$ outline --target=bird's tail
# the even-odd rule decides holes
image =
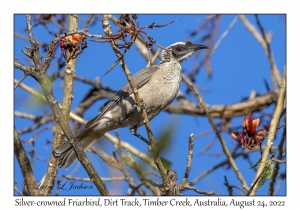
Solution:
[[[60,167],[64,167],[67,169],[74,163],[77,158],[75,152],[72,147],[68,142],[64,142],[64,143],[53,150],[53,155],[55,158],[59,158],[59,161],[58,166]],[[76,136],[77,140],[80,142],[83,149],[85,151],[97,140],[106,133],[104,131],[100,133],[96,133],[91,130],[87,129],[83,130],[80,134]]]

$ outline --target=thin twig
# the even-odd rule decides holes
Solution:
[[[16,82],[14,89],[16,89],[21,82],[28,76],[25,72],[24,74],[20,80],[19,80],[17,84]]]
[[[16,111],[14,112],[14,116],[22,118],[29,119],[34,121],[37,120],[38,117],[34,115],[22,112]]]
[[[92,85],[93,87],[97,88],[101,88],[101,86],[100,82],[96,80],[92,80],[87,78],[76,75],[74,75],[74,79],[82,82],[86,84]],[[61,71],[56,72],[53,76],[56,77],[58,77],[62,79],[65,77],[66,73]]]
[[[211,51],[211,54],[213,54],[213,53],[217,48],[220,44],[230,31],[236,23],[238,19],[238,16],[235,16],[235,17],[231,23],[230,24],[226,31],[224,32],[214,46]]]
[[[48,123],[52,122],[54,119],[53,115],[46,115],[44,116],[37,116],[35,117],[34,115],[34,119],[32,119],[34,123],[32,126],[23,128],[22,130],[18,130],[19,135],[34,131],[35,130],[41,127],[42,126],[46,125]],[[26,115],[28,113],[21,113]],[[15,115],[15,116],[18,116],[19,115],[16,115],[16,112]],[[19,117],[23,117],[21,116],[19,116]],[[28,117],[27,119],[29,119]]]
[[[135,189],[138,185],[135,181],[133,177],[130,173],[124,166],[122,161],[120,161],[114,153],[114,157],[109,156],[109,155],[102,151],[100,151],[94,147],[91,147],[90,150],[97,155],[105,162],[110,166],[115,168],[121,171],[124,175],[126,180],[131,188]],[[145,195],[146,194],[142,189],[138,189],[138,193],[141,195]],[[120,148],[117,148],[117,152],[118,152],[120,157],[122,157],[121,151]]]
[[[261,45],[263,48],[267,56],[271,67],[271,71],[273,88],[274,90],[276,86],[276,80],[281,80],[280,75],[273,56],[271,53],[269,43],[269,39],[268,41],[267,36],[262,37],[256,29],[249,21],[244,15],[238,15],[239,19],[243,22],[244,26],[249,30],[249,32],[253,34],[253,35]],[[264,30],[262,30],[263,34],[264,35]],[[257,24],[260,25],[260,24],[261,23]]]
[[[125,149],[129,151],[130,151],[130,153],[141,159],[150,165],[153,169],[157,170],[157,168],[155,164],[153,163],[153,159],[151,157],[144,153],[138,150],[134,147],[128,143],[123,141],[120,141],[120,146]],[[104,134],[104,136],[114,144],[116,144],[118,143],[118,139],[112,135],[108,133]]]
[[[276,195],[280,187],[283,182],[283,178],[280,178],[276,186],[273,194]],[[280,175],[279,177],[281,177]]]
[[[28,146],[27,145],[34,142],[38,136],[39,135],[46,130],[49,130],[53,127],[45,127],[43,128],[37,132],[37,133],[32,136],[34,137],[31,137],[28,141],[24,142],[24,146]]]
[[[19,87],[23,89],[36,97],[40,99],[41,99],[47,103],[48,103],[48,102],[45,97],[45,96],[40,93],[34,89],[28,86],[23,83],[20,83]],[[76,121],[82,124],[85,124],[86,122],[86,121],[77,115],[71,112],[70,113],[70,117],[71,119]],[[14,78],[14,82],[16,83],[19,81],[15,79]],[[59,107],[62,107],[60,106],[62,105],[58,104]]]
[[[169,178],[170,182],[171,190],[170,188],[171,194],[171,195],[175,196],[183,194],[181,192],[185,190],[193,190],[199,194],[214,195],[216,194],[215,191],[208,192],[208,191],[199,190],[196,188],[190,185],[193,183],[189,181],[188,182],[188,178],[191,168],[193,153],[193,148],[194,144],[193,142],[194,138],[192,133],[189,137],[188,151],[187,166],[186,168],[184,177],[179,184],[176,184],[177,176],[177,172],[173,170],[168,170],[167,174]]]
[[[254,196],[252,195],[256,195],[256,191],[258,190],[258,184],[254,184],[259,177],[265,169],[265,167],[268,157],[270,148],[272,148],[273,143],[275,135],[277,131],[278,124],[285,101],[286,87],[286,65],[284,68],[284,72],[283,77],[280,84],[280,90],[279,97],[278,99],[276,108],[271,121],[269,132],[268,139],[266,143],[266,146],[262,155],[262,159],[259,167],[253,181],[253,188],[249,195]]]
[[[229,183],[226,176],[224,176],[225,182],[224,184],[227,188],[229,192],[230,197],[231,196],[234,196],[235,194],[233,191],[233,186],[229,184]]]
[[[86,182],[91,182],[90,178],[75,177],[68,175],[61,175],[65,178],[69,180],[72,180]],[[110,178],[101,177],[102,180],[108,182],[117,181],[121,181],[125,180],[125,177],[108,177]]]
[[[255,14],[256,22],[259,27],[260,31],[261,31],[264,42],[266,43],[267,55],[270,64],[271,72],[271,77],[273,85],[273,89],[275,89],[276,85],[276,80],[279,80],[280,78],[280,76],[277,68],[271,51],[271,47],[268,40],[266,35],[264,29],[261,24],[259,18],[257,14]]]
[[[192,181],[192,185],[194,185],[203,179],[211,173],[217,169],[229,163],[228,160],[225,160],[221,162],[207,170],[201,174],[195,179]],[[260,148],[256,148],[252,150],[243,150],[242,152],[234,154],[233,157],[235,160],[238,157],[249,154],[250,153],[256,152],[260,151]],[[275,150],[278,150],[278,147],[274,147],[271,149]],[[284,150],[285,150],[285,148],[281,148]],[[266,147],[261,148],[263,149]]]
[[[23,40],[26,41],[30,42],[29,41],[28,37],[26,37],[16,32],[15,31],[14,36],[17,36],[15,37],[19,38]]]
[[[18,184],[16,180],[15,182],[14,189],[19,195],[24,196],[22,192],[18,189]]]
[[[193,140],[194,140],[194,136],[192,133],[189,137],[188,151],[187,166],[185,172],[184,178],[183,178],[185,182],[186,180],[187,182],[188,178],[191,168],[192,161],[193,155],[193,149],[194,145]]]
[[[185,189],[193,190],[198,193],[201,194],[208,195],[209,196],[216,195],[216,192],[215,191],[211,191],[199,190],[197,188],[190,186]]]
[[[92,19],[94,15],[92,14],[91,14],[86,22],[84,27],[83,30],[87,30],[87,28]]]
[[[275,182],[276,184],[276,179],[279,173],[280,166],[280,162],[276,162],[270,181],[269,187],[269,191],[268,195],[273,196],[275,192],[274,188]],[[286,139],[286,127],[284,127],[284,130],[282,135],[281,138],[280,142],[278,146],[279,150],[277,158],[279,160],[281,160],[284,155],[284,153],[283,146]]]

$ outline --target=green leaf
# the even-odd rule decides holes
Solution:
[[[258,187],[260,187],[264,184],[267,179],[265,172],[261,177],[258,183]]]
[[[268,160],[270,161],[267,161],[264,172],[263,173],[258,183],[258,185],[259,187],[263,185],[267,179],[271,177],[273,172],[273,168],[275,165],[272,161]]]
[[[253,165],[248,169],[250,169],[256,167],[261,161],[262,157],[260,157],[258,161]]]
[[[137,164],[130,159],[132,158],[130,158],[126,155],[125,154],[121,154],[121,157],[124,163],[131,168],[134,169],[136,165]]]
[[[163,165],[166,170],[169,170],[171,168],[172,162],[166,159],[161,157],[161,160]]]
[[[169,148],[172,140],[173,135],[176,130],[176,127],[172,125],[167,125],[169,126],[166,126],[162,132],[162,134],[161,132],[158,138],[157,137],[158,147],[159,151],[162,151]]]

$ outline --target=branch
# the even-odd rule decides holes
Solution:
[[[127,160],[127,166],[128,165],[129,161],[132,167],[136,171],[139,176],[140,179],[140,176],[143,180],[143,175],[141,172],[140,168],[136,162],[134,160],[127,149],[126,153],[127,151],[127,156],[122,154],[121,148],[119,143],[115,144],[115,147],[119,156],[122,159],[120,160],[118,159],[116,155],[116,153],[113,153],[115,159],[121,167],[121,170],[125,176],[126,180],[128,181],[129,185],[133,190],[131,193],[133,196],[136,190],[140,195],[146,195],[146,193],[140,188],[143,184],[143,182],[139,184],[137,184],[133,177],[130,173],[125,167],[123,163],[126,163],[124,160]],[[117,135],[119,136],[118,132]]]
[[[252,112],[259,111],[276,102],[278,98],[278,91],[274,90],[265,94],[261,96],[257,96],[254,98],[244,102],[239,102],[234,104],[224,105],[215,105],[207,106],[208,112],[212,118],[230,118],[238,116],[242,116],[248,113],[250,109]],[[201,106],[193,104],[185,99],[182,99],[188,103],[171,104],[167,107],[164,110],[170,113],[185,114],[202,116],[206,115],[205,109]]]
[[[216,118],[230,118],[238,116],[243,116],[249,113],[250,109],[253,112],[260,111],[269,106],[277,101],[279,90],[274,90],[261,95],[257,95],[249,100],[232,104],[223,104],[211,105],[207,107],[211,117]],[[79,106],[72,111],[76,114],[82,115],[85,110],[93,104],[100,99],[105,98],[112,98],[116,93],[116,92],[107,87],[102,87],[98,82],[87,79],[81,77],[75,76],[75,79],[94,86],[94,88],[89,91]],[[195,116],[206,116],[205,110],[201,107],[191,102],[186,99],[182,98],[182,95],[177,95],[178,104],[170,104],[163,110],[169,113],[183,114],[187,114]],[[65,73],[61,72],[55,75],[60,78],[64,77]]]
[[[116,132],[117,137],[118,141],[115,145],[115,150],[116,148],[118,154],[122,161],[120,161],[117,157],[115,152],[114,155],[116,161],[117,161],[122,168],[122,170],[121,170],[124,174],[126,179],[129,183],[130,187],[133,189],[132,191],[127,193],[129,195],[133,195],[136,191],[141,195],[147,195],[140,187],[144,184],[148,189],[152,191],[154,195],[158,195],[158,191],[154,184],[149,183],[144,174],[139,166],[132,157],[129,151],[127,150],[126,149],[127,155],[128,156],[123,155],[120,144],[121,140],[120,137],[119,132]],[[124,163],[135,170],[138,175],[138,178],[143,182],[138,185],[137,184],[134,180],[132,176],[126,168],[125,168],[123,163]]]
[[[94,15],[92,14],[91,14],[86,22],[84,27],[83,30],[87,30],[87,28],[92,19]],[[75,28],[70,28],[70,30],[77,29],[77,27]],[[78,16],[77,17],[78,19]]]
[[[230,24],[228,28],[224,32],[214,46],[211,51],[211,56],[223,40],[228,34],[233,27],[236,23],[238,19],[238,16],[235,16],[235,17],[231,23]]]
[[[157,166],[153,163],[153,159],[151,157],[144,153],[140,151],[128,143],[123,141],[120,141],[119,143],[121,147],[129,151],[130,151],[130,153],[141,159],[150,165],[153,169],[157,170]],[[107,133],[103,135],[105,136],[105,137],[114,144],[114,145],[118,143],[118,139],[112,135],[108,133]]]
[[[22,112],[16,111],[14,113],[14,117],[15,116],[22,118],[29,119],[33,121],[35,121],[39,118],[34,115]]]
[[[268,158],[269,152],[272,147],[275,135],[277,131],[278,124],[285,101],[286,87],[286,67],[284,67],[284,72],[283,77],[280,84],[280,90],[276,108],[273,117],[271,121],[269,132],[268,139],[266,143],[266,146],[262,155],[262,158],[261,163],[254,178],[253,183],[256,181],[265,168],[266,163]],[[250,196],[256,195],[256,192],[258,188],[258,184],[256,183],[253,188],[249,195],[252,195]]]
[[[49,43],[47,50],[47,54],[44,60],[44,62],[42,68],[42,72],[46,72],[49,67],[54,54],[55,46],[60,40],[70,35],[77,34],[83,35],[87,37],[94,38],[103,38],[103,36],[101,35],[92,34],[88,33],[85,29],[81,30],[74,30],[64,33],[60,35],[59,35]]]
[[[73,94],[74,81],[76,62],[76,58],[75,58],[66,63],[64,82],[64,86],[62,104],[61,108],[62,114],[64,118],[67,122],[69,122],[70,114],[69,115],[70,111],[74,92]],[[44,185],[47,186],[54,186],[54,184],[58,170],[58,159],[51,155],[48,165]],[[58,124],[55,125],[56,129],[56,130],[52,146],[52,149],[54,149],[58,147],[58,146],[62,144],[65,137],[66,136],[62,135],[62,130]],[[73,30],[77,30],[77,23],[78,15],[73,16],[69,15],[68,16],[68,31]],[[51,195],[52,188],[44,188],[42,192],[42,195]]]
[[[98,77],[94,80],[93,80],[83,77],[75,75],[74,74],[74,79],[82,82],[86,84],[92,85],[95,89],[96,88],[100,89],[101,87],[101,85]],[[57,78],[56,77],[63,79],[65,78],[66,73],[61,71],[59,71],[55,73],[54,72],[53,77]]]
[[[19,62],[17,58],[14,58],[14,67],[19,69],[23,71],[25,73],[23,74],[35,76],[34,68],[32,67],[25,66],[25,65]]]
[[[106,163],[110,166],[115,168],[121,171],[125,176],[125,180],[128,182],[129,186],[133,188],[133,189],[137,188],[138,184],[135,181],[133,177],[129,172],[124,166],[123,164],[116,156],[114,157],[109,156],[109,155],[102,151],[100,151],[94,147],[91,147],[90,150],[97,155]],[[140,195],[145,195],[145,193],[143,190],[139,189],[136,191],[138,191]],[[121,154],[118,155],[121,157]]]
[[[271,73],[272,79],[273,89],[275,89],[276,85],[276,80],[280,80],[280,75],[273,56],[271,51],[270,49],[269,40],[265,34],[264,30],[260,23],[257,14],[256,17],[257,23],[261,31],[262,35],[262,37],[256,29],[248,20],[244,15],[238,15],[240,20],[242,21],[245,26],[253,35],[261,45],[263,48],[268,58],[270,65],[271,69]]]
[[[36,185],[36,181],[31,167],[30,162],[26,155],[26,153],[22,144],[19,138],[19,136],[16,130],[16,128],[14,128],[14,152],[16,156],[22,172],[24,179],[26,185],[29,192],[31,196],[35,196],[39,195],[38,192]]]
[[[229,184],[229,183],[226,176],[224,176],[225,182],[224,184],[227,188],[230,196],[235,196],[235,193],[233,191],[233,186]]]
[[[216,192],[215,191],[211,191],[199,190],[196,188],[191,186],[187,186],[189,187],[186,187],[186,189],[193,190],[199,194],[210,195],[208,196],[216,195]]]
[[[156,165],[153,163],[153,159],[144,153],[140,151],[128,143],[123,141],[120,141],[120,145],[125,149],[129,150],[131,153],[137,157],[138,157],[150,165],[152,168],[157,169]],[[20,84],[20,87],[27,91],[31,94],[33,95],[46,101],[45,97],[38,92],[24,84]],[[71,119],[84,125],[87,121],[72,112],[70,112],[70,117]],[[118,143],[118,139],[112,135],[108,133],[104,134],[104,138],[105,137],[114,144]],[[42,118],[51,117],[53,116],[46,116]],[[47,122],[48,122],[48,120],[44,120]],[[24,129],[23,132],[25,132]]]
[[[75,177],[68,175],[62,175],[62,177],[67,178],[65,179],[72,180],[86,182],[91,182],[90,178]],[[111,177],[107,178],[101,177],[102,180],[107,182],[116,181],[121,181],[125,180],[125,177]]]
[[[63,115],[62,114],[56,98],[54,97],[52,85],[46,73],[52,59],[53,55],[53,51],[55,43],[52,40],[50,44],[49,43],[47,55],[43,64],[39,52],[39,47],[38,43],[33,36],[32,31],[31,20],[31,16],[27,14],[27,25],[29,37],[30,42],[32,46],[27,48],[28,50],[27,55],[32,58],[35,66],[34,67],[35,72],[37,72],[36,75],[32,75],[39,83],[42,87],[47,101],[53,112],[56,121],[60,126],[68,140],[68,141],[73,148],[79,160],[84,167],[93,183],[94,183],[98,190],[102,195],[107,195],[109,194],[104,183],[102,181],[91,164],[80,144],[76,139]]]
[[[207,170],[200,175],[195,179],[192,181],[192,185],[194,185],[200,181],[208,175],[217,169],[227,164],[229,164],[229,161],[227,160],[225,160]],[[260,149],[258,148],[256,148],[252,150],[244,150],[241,152],[233,155],[234,160],[235,159],[240,156],[245,155],[246,155],[253,152],[260,151]],[[273,147],[273,150],[278,150],[278,147]],[[283,150],[286,148],[282,148]],[[266,147],[261,148],[263,149]]]
[[[215,191],[208,192],[208,191],[199,190],[196,188],[191,186],[192,182],[189,182],[188,179],[189,173],[191,169],[192,160],[193,154],[193,149],[194,145],[193,141],[194,137],[192,133],[189,137],[188,153],[187,164],[184,177],[181,182],[177,185],[176,183],[177,177],[177,173],[173,170],[168,170],[167,174],[170,181],[170,185],[171,187],[170,192],[171,190],[171,195],[182,195],[182,193],[181,192],[185,190],[193,190],[199,194],[214,195],[216,194]]]
[[[21,83],[19,86],[20,87],[29,93],[40,99],[41,99],[47,103],[48,103],[48,102],[45,97],[45,96],[41,94],[37,91],[30,87],[26,85]],[[72,112],[70,112],[70,117],[71,119],[76,121],[84,125],[86,122],[86,121],[77,115]],[[18,83],[18,82],[15,78],[14,83]],[[62,107],[60,106],[62,105],[58,104],[59,107]]]
[[[145,109],[143,109],[142,106],[141,99],[138,93],[136,86],[133,81],[131,73],[128,68],[118,48],[115,44],[113,40],[110,41],[111,45],[118,59],[121,59],[120,63],[123,70],[126,75],[128,81],[133,92],[135,100],[138,106],[138,107],[142,108],[142,113],[143,118],[145,123],[144,124],[146,128],[148,136],[153,153],[154,158],[154,162],[156,165],[161,175],[163,180],[164,186],[167,189],[169,189],[169,182],[167,178],[167,174],[165,169],[162,164],[159,154],[157,142],[154,139],[154,137],[152,132],[150,126],[147,114]],[[108,20],[108,15],[103,15],[102,21],[103,25],[104,31],[108,36],[112,34],[111,29],[111,27]]]
[[[35,124],[30,127],[23,128],[23,129],[18,131],[19,135],[33,131],[38,128],[46,124],[53,121],[53,116],[51,115],[39,116],[29,115],[31,114],[15,111],[14,114],[14,116],[22,118],[24,118],[32,120],[34,123]]]
[[[13,181],[15,182],[14,189],[20,196],[24,196],[24,194],[18,189],[18,185],[17,181]]]
[[[209,113],[205,103],[197,90],[187,77],[182,74],[183,81],[186,83],[190,90],[192,90],[199,104],[199,106],[202,106],[205,111],[209,121],[220,142],[222,146],[223,151],[227,157],[230,164],[236,174],[237,178],[239,179],[242,184],[243,187],[247,192],[249,188],[248,188],[247,184],[238,168],[235,163],[235,162],[230,153],[223,138],[220,134],[215,125],[212,118]]]
[[[249,111],[255,112],[260,111],[277,101],[279,90],[274,90],[261,95],[256,94],[256,96],[246,101],[223,105],[211,105],[207,107],[210,114],[213,118],[230,118],[238,116],[243,116],[249,113]],[[94,88],[87,93],[86,96],[81,103],[77,108],[72,111],[76,114],[82,115],[84,111],[98,100],[104,98],[112,98],[116,93],[116,92],[107,87],[103,88],[98,82],[87,79],[81,77],[75,76],[75,79],[94,86]],[[166,107],[165,111],[169,113],[183,114],[187,114],[195,116],[206,116],[205,110],[202,107],[195,104],[182,97],[182,93],[177,95],[178,104],[171,104]],[[55,76],[62,78],[64,77],[65,73],[59,71]]]
[[[274,185],[276,181],[276,179],[279,173],[279,170],[280,162],[276,162],[275,167],[274,167],[272,175],[269,186],[269,195],[274,195]],[[279,152],[277,158],[279,160],[281,160],[284,155],[284,153],[283,146],[286,139],[286,127],[284,127],[284,130],[282,135],[281,138],[279,145],[278,144]],[[286,121],[286,120],[287,119],[283,120]]]
[[[184,176],[183,181],[187,181],[188,179],[189,174],[191,169],[192,160],[193,156],[193,149],[194,145],[193,140],[194,140],[194,136],[192,133],[189,137],[189,144],[188,151],[187,166],[185,171],[185,175]]]

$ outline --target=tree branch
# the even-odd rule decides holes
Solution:
[[[107,195],[109,194],[104,183],[102,181],[91,164],[80,144],[76,139],[63,115],[62,114],[57,101],[53,94],[53,90],[51,82],[48,77],[46,73],[52,59],[54,46],[54,41],[52,40],[48,47],[48,53],[42,65],[41,57],[39,53],[39,47],[38,43],[33,36],[32,31],[31,20],[31,16],[27,14],[27,25],[30,43],[31,43],[32,47],[28,48],[29,55],[31,56],[35,65],[34,68],[37,75],[32,75],[39,83],[41,85],[45,95],[45,97],[53,112],[56,121],[60,126],[68,140],[68,141],[73,148],[79,160],[89,175],[90,179],[93,181],[99,192],[103,195]],[[51,52],[51,43],[53,48]]]
[[[212,167],[204,172],[195,179],[192,181],[192,185],[194,185],[200,181],[208,175],[217,169],[229,163],[228,159],[227,159]],[[258,147],[257,149],[249,150],[244,150],[241,152],[233,155],[234,160],[235,159],[243,155],[247,155],[247,154],[259,151],[261,150]],[[274,147],[273,150],[278,150],[278,147]],[[283,150],[286,148],[282,148]],[[263,149],[266,147],[261,148]]]
[[[169,184],[169,180],[167,178],[167,174],[165,169],[162,164],[159,154],[157,142],[155,140],[152,132],[150,126],[146,111],[145,109],[142,109],[142,115],[144,119],[144,124],[146,128],[148,136],[152,150],[154,158],[154,162],[156,165],[162,177],[163,183],[168,195]],[[129,83],[134,95],[135,100],[138,106],[138,107],[142,108],[141,98],[140,97],[137,89],[132,78],[131,72],[129,70],[118,48],[115,44],[113,40],[110,43],[118,59],[121,59],[120,63]],[[112,34],[111,29],[111,27],[108,21],[108,15],[103,15],[102,21],[103,25],[104,31],[108,36]]]
[[[214,123],[203,100],[196,88],[194,86],[189,80],[189,79],[182,74],[183,81],[187,84],[187,85],[193,92],[199,104],[199,106],[202,106],[205,111],[209,121],[214,131],[218,137],[220,142],[222,146],[223,151],[227,157],[230,164],[236,174],[237,178],[239,179],[242,184],[243,187],[247,192],[249,188],[248,188],[247,184],[238,168],[235,163],[235,162],[230,153],[222,136],[221,136]]]
[[[61,108],[62,114],[64,118],[67,122],[69,122],[70,114],[70,110],[74,92],[73,94],[74,81],[76,62],[76,58],[72,59],[66,64],[64,82],[64,86],[62,104]],[[49,161],[44,184],[46,186],[54,186],[54,183],[57,175],[58,169],[58,159],[51,155],[50,159]],[[56,129],[54,138],[52,146],[52,150],[53,150],[63,143],[63,141],[65,137],[66,136],[62,135],[62,130],[58,124],[56,123],[55,125]],[[69,15],[68,16],[68,31],[75,30],[77,30],[77,27],[78,15],[73,16]],[[42,195],[51,195],[51,192],[53,188],[44,188],[42,192]]]
[[[22,144],[19,138],[19,136],[16,130],[16,128],[14,128],[14,152],[16,156],[22,172],[24,179],[26,185],[30,195],[35,196],[39,195],[36,184],[36,181],[31,167],[30,162],[26,155],[26,153]]]
[[[254,179],[253,182],[254,183],[265,168],[266,163],[268,158],[269,152],[273,144],[274,138],[277,131],[278,124],[281,114],[285,100],[286,88],[286,67],[284,67],[284,72],[283,77],[280,84],[280,91],[279,96],[274,114],[271,121],[269,132],[268,139],[266,143],[266,146],[262,155],[262,157],[261,162]],[[256,183],[253,188],[249,195],[252,196],[256,195],[256,191],[258,190],[258,184]]]
[[[245,26],[249,31],[249,32],[253,34],[253,35],[261,45],[263,48],[267,56],[271,67],[271,71],[273,88],[274,90],[276,86],[276,80],[280,80],[280,75],[277,67],[270,49],[269,41],[266,36],[262,27],[260,24],[259,20],[257,21],[259,26],[262,33],[262,37],[256,29],[248,20],[244,15],[238,15],[239,19],[242,21]]]
[[[269,186],[269,195],[272,196],[274,195],[274,185],[276,181],[276,179],[279,173],[279,168],[280,162],[276,162],[275,167],[274,167],[271,179]],[[281,160],[284,155],[284,153],[283,146],[286,139],[286,127],[284,127],[284,129],[280,142],[278,146],[279,150],[277,158],[279,160]]]
[[[257,96],[254,98],[244,102],[238,102],[233,104],[223,105],[215,105],[207,106],[208,112],[212,118],[230,118],[238,116],[242,116],[246,114],[251,110],[252,112],[259,111],[263,109],[276,102],[278,98],[278,91],[274,90],[265,94],[261,96]],[[185,99],[182,99],[189,103],[170,104],[167,108],[166,106],[165,111],[170,113],[187,114],[199,116],[205,116],[206,114],[205,110],[202,106],[196,105],[190,102]]]

